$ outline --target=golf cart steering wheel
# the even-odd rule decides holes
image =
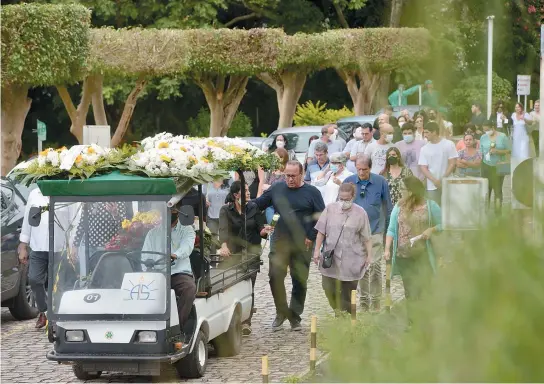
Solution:
[[[148,270],[152,270],[158,266],[167,266],[167,261],[171,258],[164,253],[160,252],[150,251],[132,251],[127,253],[126,257],[136,262],[143,264]],[[161,256],[160,260],[155,260],[151,258],[145,259],[142,258],[142,254],[157,255]]]

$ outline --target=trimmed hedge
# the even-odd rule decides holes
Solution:
[[[1,6],[2,23],[1,28],[1,46],[2,52],[1,65],[2,85],[15,84],[34,86],[75,83],[83,77],[89,52],[89,32],[91,11],[79,5],[21,4]]]

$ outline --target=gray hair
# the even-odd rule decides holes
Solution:
[[[364,165],[368,165],[369,168],[372,168],[372,159],[367,155],[362,154],[358,154],[356,158],[355,165],[359,164]]]
[[[328,152],[328,148],[327,144],[323,143],[322,141],[318,141],[315,145],[314,149],[314,153],[317,152],[329,153]]]
[[[330,162],[336,163],[336,162],[344,164],[346,164],[347,160],[347,158],[345,154],[341,152],[338,152],[331,154],[330,157],[329,156]]]

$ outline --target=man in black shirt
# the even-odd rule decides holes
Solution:
[[[303,182],[303,166],[297,161],[288,161],[285,170],[286,182],[279,182],[274,184],[259,198],[255,200],[260,209],[264,210],[272,205],[279,214],[280,218],[275,228],[269,259],[269,271],[270,283],[277,314],[272,326],[274,331],[281,329],[286,319],[290,321],[292,331],[301,331],[301,315],[304,309],[312,250],[312,246],[316,238],[317,233],[314,228],[320,213],[326,208],[321,194],[317,188]],[[284,283],[288,265],[293,285],[290,306],[287,305],[286,292]]]

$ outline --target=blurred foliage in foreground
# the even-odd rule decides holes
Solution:
[[[449,247],[455,260],[439,271],[427,293],[416,308],[413,327],[406,333],[404,315],[394,308],[391,314],[363,316],[359,324],[352,329],[348,318],[325,328],[318,346],[331,352],[325,368],[325,382],[544,382],[544,365],[541,360],[544,353],[544,247],[534,244],[520,233],[506,213],[504,222],[494,224],[482,232],[464,234],[465,241]],[[449,235],[445,233],[435,240],[444,241]]]

